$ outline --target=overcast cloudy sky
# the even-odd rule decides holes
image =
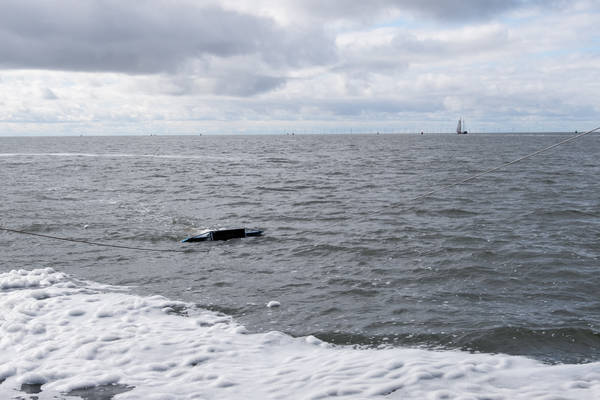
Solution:
[[[464,116],[471,131],[587,130],[600,124],[600,0],[257,0],[51,0],[2,0],[0,18],[0,135],[51,134],[144,134],[358,132],[454,131],[458,117]]]

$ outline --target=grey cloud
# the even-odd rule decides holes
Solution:
[[[113,71],[133,74],[144,73],[173,72],[187,60],[206,56],[227,57],[239,55],[253,55],[275,67],[312,65],[330,62],[335,56],[335,48],[332,40],[316,28],[307,31],[283,29],[271,19],[223,9],[216,6],[198,6],[186,1],[142,0],[133,2],[109,0],[59,0],[50,2],[29,0],[5,0],[0,15],[0,68],[30,68],[87,71]]]
[[[461,21],[480,19],[486,19],[522,5],[527,1],[515,0],[488,0],[484,1],[478,0],[463,0],[459,1],[449,0],[405,0],[392,2],[415,12],[441,20]]]
[[[278,77],[259,75],[253,75],[249,74],[243,75],[237,74],[234,79],[222,78],[217,81],[214,90],[215,94],[239,96],[250,96],[270,91],[279,87],[285,84],[286,79]]]
[[[219,96],[229,96],[248,97],[271,91],[282,86],[287,82],[286,78],[282,77],[263,75],[256,73],[252,73],[245,71],[236,70],[232,71],[228,74],[221,73],[210,77],[208,85],[199,83],[198,77],[191,77],[183,75],[176,75],[167,79],[164,85],[158,88],[160,93],[178,96],[210,93]]]
[[[386,15],[391,11],[398,11],[412,13],[422,17],[451,22],[464,22],[484,19],[488,19],[514,9],[531,6],[555,7],[563,4],[564,0],[463,0],[459,1],[453,0],[373,0],[369,1],[359,0],[343,0],[337,1],[307,0],[302,6],[314,15],[319,15],[325,18],[356,19],[362,19]]]

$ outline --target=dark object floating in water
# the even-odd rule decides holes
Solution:
[[[252,229],[239,228],[241,229],[228,229],[208,231],[201,234],[186,238],[181,242],[191,242],[217,240],[227,240],[237,238],[241,238],[255,236],[261,236],[264,231]]]

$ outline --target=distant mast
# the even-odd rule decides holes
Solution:
[[[461,119],[463,118],[459,118],[456,130],[457,135],[458,134],[466,134],[468,133],[465,129],[463,132],[464,120]]]

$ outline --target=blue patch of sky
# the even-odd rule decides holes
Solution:
[[[368,30],[374,30],[386,28],[398,28],[420,30],[428,30],[435,31],[441,28],[450,28],[460,26],[474,26],[491,22],[490,20],[475,21],[471,20],[462,21],[458,20],[446,20],[446,21],[426,19],[427,18],[395,18],[395,19],[382,22],[373,26]],[[517,18],[509,16],[499,16],[493,19],[500,24],[509,27],[517,27],[534,21],[536,17],[532,16],[521,17]]]

